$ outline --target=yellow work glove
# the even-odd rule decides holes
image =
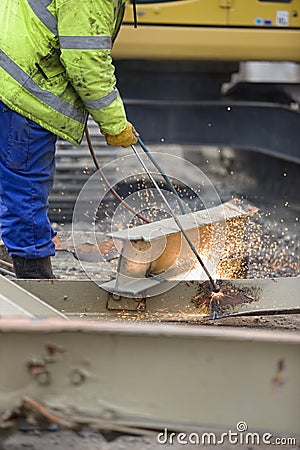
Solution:
[[[130,122],[127,122],[127,124],[124,130],[120,133],[116,135],[110,135],[106,133],[103,133],[105,137],[107,144],[111,146],[116,146],[129,147],[129,146],[137,143],[137,138],[139,135],[133,126]]]

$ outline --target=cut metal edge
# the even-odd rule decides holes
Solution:
[[[109,321],[85,321],[78,319],[70,319],[66,321],[62,319],[54,319],[50,318],[37,321],[25,319],[0,319],[0,333],[21,333],[25,332],[40,333],[53,333],[57,334],[62,332],[75,333],[82,332],[96,334],[113,334],[135,336],[135,335],[152,336],[161,336],[170,337],[174,336],[198,338],[211,338],[238,341],[281,342],[293,344],[300,344],[300,333],[285,331],[241,329],[222,327],[214,328],[204,325],[198,328],[191,325],[182,326],[177,324],[155,323],[138,323]]]
[[[252,215],[259,210],[251,204],[237,206],[234,199],[214,207],[182,215],[177,216],[185,230],[194,229],[198,227],[205,226],[226,221],[232,219]],[[179,232],[181,232],[172,218],[169,218],[158,221],[123,230],[110,233],[106,236],[122,240],[134,240],[151,241],[151,240]],[[220,211],[222,212],[221,216],[215,217],[216,212]],[[185,222],[191,222],[188,226]],[[203,221],[201,223],[197,222],[201,220]]]

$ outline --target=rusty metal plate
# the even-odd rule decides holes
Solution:
[[[300,401],[299,382],[300,362],[299,358],[300,340],[299,334],[283,332],[261,331],[156,324],[143,324],[53,320],[45,321],[12,321],[2,320],[0,324],[0,359],[6,363],[1,365],[0,382],[1,410],[13,408],[25,395],[43,403],[46,407],[70,421],[80,421],[96,426],[130,425],[136,427],[180,430],[189,428],[195,431],[200,428],[207,430],[215,429],[230,430],[240,421],[245,421],[251,430],[294,435],[299,433],[300,413]]]
[[[113,239],[121,240],[123,244],[120,249],[120,258],[115,282],[110,282],[102,285],[103,288],[115,293],[135,296],[145,290],[147,284],[157,285],[158,281],[152,278],[159,275],[165,279],[177,277],[183,274],[187,274],[198,265],[197,261],[190,248],[173,219],[165,219],[159,221],[116,232],[111,235]],[[257,208],[250,205],[242,205],[236,200],[231,200],[219,206],[179,216],[178,217],[182,226],[206,265],[223,278],[238,278],[245,277],[247,272],[247,265],[243,257],[243,237],[247,218],[257,212]],[[201,272],[199,278],[206,275]]]
[[[155,296],[155,287],[151,287],[151,296],[147,297],[147,289],[140,297],[135,299],[110,293],[98,287],[96,283],[89,280],[51,280],[51,283],[41,280],[16,280],[18,284],[46,302],[54,308],[69,316],[99,317],[110,319],[124,318],[124,313],[128,313],[127,318],[131,317],[135,320],[153,321],[158,320],[177,320],[182,321],[197,320],[210,314],[212,296],[206,282],[193,281],[169,282],[168,288],[162,295],[158,286],[158,294]],[[296,308],[299,307],[300,295],[300,277],[294,278],[221,280],[221,295],[217,297],[217,301],[220,314],[227,314],[239,312]]]

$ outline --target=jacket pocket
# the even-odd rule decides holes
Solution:
[[[64,67],[61,63],[59,58],[59,54],[55,53],[51,53],[45,57],[35,64],[36,71],[33,77],[34,80],[42,89],[49,90],[54,86],[65,86],[68,82],[66,71]]]
[[[45,56],[35,63],[35,65],[38,70],[43,76],[46,80],[49,80],[65,73],[65,69],[61,62],[60,57],[60,51],[56,49],[52,48],[50,52]]]

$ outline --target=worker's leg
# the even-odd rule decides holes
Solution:
[[[41,127],[32,121],[11,110],[0,101],[0,216],[1,236],[10,254],[13,258],[15,269],[18,277],[43,278],[51,278],[52,273],[50,259],[55,253],[55,248],[51,239],[55,235],[48,220],[48,197],[53,185],[55,166],[55,148],[56,136]]]

